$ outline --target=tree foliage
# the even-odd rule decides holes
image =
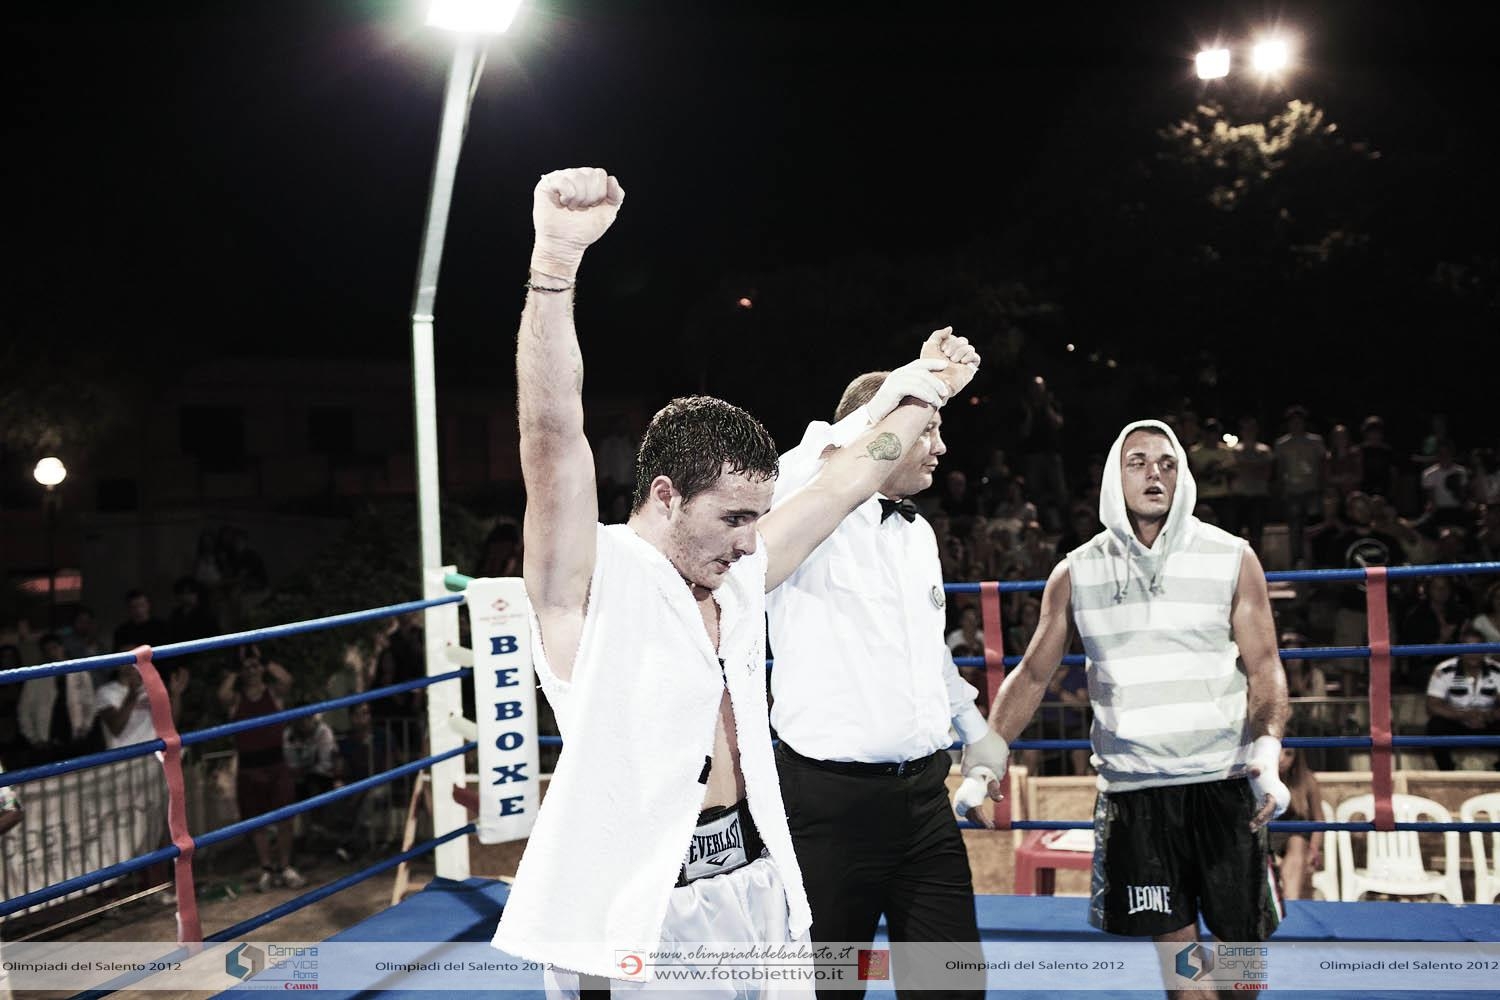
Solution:
[[[118,352],[106,350],[74,350],[65,338],[8,336],[0,352],[0,412],[6,416],[0,423],[0,445],[20,455],[61,455],[67,463],[82,461],[125,423],[130,411],[130,393],[142,390],[121,378]]]
[[[1156,159],[1157,201],[1180,201],[1204,239],[1196,244],[1210,263],[1262,267],[1279,277],[1329,264],[1338,254],[1361,251],[1368,245],[1368,206],[1360,196],[1370,185],[1363,167],[1382,157],[1365,142],[1346,142],[1323,109],[1309,102],[1293,100],[1264,119],[1235,123],[1220,103],[1207,103],[1159,132],[1164,147]]]
[[[253,611],[251,627],[265,627],[421,599],[419,524],[414,501],[367,504],[352,517],[347,529],[308,561],[305,567],[283,583]],[[294,702],[320,697],[328,677],[343,666],[345,649],[352,642],[368,655],[376,633],[389,628],[389,618],[367,624],[303,634],[276,641],[269,649],[295,678]],[[442,504],[443,558],[461,569],[475,565],[484,537],[485,525],[463,507],[450,501]]]

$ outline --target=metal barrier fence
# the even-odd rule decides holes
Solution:
[[[0,867],[0,898],[9,899],[137,856],[160,845],[166,832],[166,791],[159,763],[152,756],[116,762],[85,772],[74,772],[29,783],[17,788],[27,811],[27,821],[0,839],[3,863]],[[100,892],[118,881],[113,879],[17,912],[17,916]]]
[[[0,841],[0,899],[11,899],[144,854],[164,844],[167,830],[167,788],[157,756],[149,755],[39,778],[15,787],[27,810],[27,821]],[[195,830],[217,830],[241,820],[235,796],[237,753],[233,750],[210,750],[182,763],[188,823]],[[360,795],[352,810],[341,810],[344,843],[353,842],[361,855],[399,840],[405,809],[416,779],[409,774]],[[424,726],[419,718],[381,718],[373,720],[365,760],[345,762],[349,773],[363,776],[383,772],[422,757]],[[9,920],[56,908],[67,912],[131,894],[127,879],[111,879],[12,913]],[[200,849],[196,856],[200,881],[234,883],[251,862],[245,859],[246,843]],[[299,838],[306,848],[321,817],[312,814]]]

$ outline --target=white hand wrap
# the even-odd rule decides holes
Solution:
[[[961,783],[955,792],[953,800],[953,812],[959,820],[968,820],[970,811],[978,808],[989,800],[988,785],[990,781],[998,780],[997,775],[985,767],[977,765]]]
[[[918,359],[892,371],[866,406],[871,424],[877,423],[899,406],[904,398],[911,396],[939,409],[947,399],[947,385],[934,373],[947,367],[947,362],[940,359]]]
[[[1006,772],[1009,752],[1008,742],[987,725],[979,738],[966,744],[963,750],[960,766],[964,779],[954,794],[953,811],[959,819],[967,820],[969,811],[976,808],[989,798],[989,785]]]
[[[1273,796],[1275,805],[1272,819],[1281,816],[1290,804],[1290,791],[1279,776],[1281,745],[1279,738],[1267,735],[1257,738],[1252,744],[1249,761],[1250,768],[1249,777],[1250,785],[1258,810],[1267,795]]]
[[[561,247],[555,244],[543,245],[538,244],[533,249],[529,265],[531,271],[542,277],[544,281],[550,280],[566,284],[574,283],[584,255],[583,248],[575,248]]]

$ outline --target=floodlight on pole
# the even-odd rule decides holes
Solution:
[[[427,21],[427,25],[452,31],[469,34],[503,34],[510,26],[521,6],[523,0],[432,0]]]
[[[1201,51],[1196,55],[1195,65],[1198,78],[1202,80],[1218,79],[1225,77],[1229,74],[1231,66],[1231,51],[1226,48],[1215,48]]]
[[[1253,46],[1251,54],[1251,65],[1255,71],[1264,75],[1276,74],[1284,70],[1290,65],[1291,57],[1290,47],[1286,39],[1276,38],[1261,40]]]
[[[446,89],[412,307],[412,343],[415,440],[422,593],[427,600],[446,596],[442,559],[434,330],[434,312],[444,239],[456,174],[471,104],[485,60],[480,35],[503,33],[514,18],[522,0],[436,0],[429,9],[428,23],[457,33]],[[460,745],[450,721],[463,715],[459,686],[439,683],[427,690],[429,749],[435,756]],[[424,616],[424,649],[428,675],[448,670],[448,634],[457,642],[458,618],[455,604],[428,608]],[[433,855],[439,876],[464,880],[469,874],[467,844],[461,839],[438,846]],[[439,829],[451,829],[465,822],[464,809],[443,793],[433,795],[434,825]],[[430,772],[435,790],[464,784],[463,760],[457,757],[434,765]]]

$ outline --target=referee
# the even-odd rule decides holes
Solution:
[[[777,761],[792,837],[812,910],[814,943],[868,948],[884,915],[893,949],[891,970],[899,994],[970,996],[983,993],[983,972],[954,971],[949,962],[980,963],[971,873],[964,843],[950,811],[945,784],[949,771],[950,723],[968,743],[989,731],[974,703],[975,689],[960,678],[944,640],[945,600],[934,532],[907,498],[931,486],[939,459],[945,452],[937,410],[924,436],[894,462],[880,493],[849,513],[830,537],[766,600],[773,657],[771,721],[780,739]],[[862,375],[848,386],[835,412],[835,424],[811,423],[800,444],[782,458],[772,507],[809,481],[829,449],[846,446],[897,404],[900,378],[879,372]],[[819,991],[822,997],[850,997],[844,990]]]

